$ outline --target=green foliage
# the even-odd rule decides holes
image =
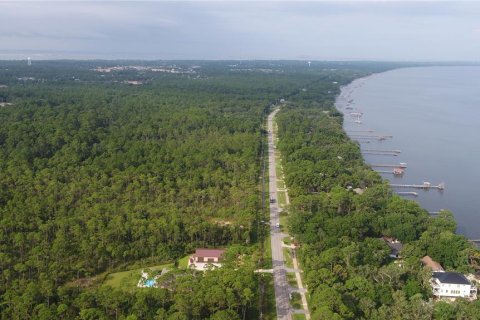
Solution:
[[[286,182],[291,197],[289,229],[301,245],[299,253],[311,299],[309,305],[314,319],[431,319],[434,307],[426,301],[429,295],[428,275],[421,269],[420,258],[427,254],[447,268],[466,272],[480,265],[480,255],[463,237],[455,234],[456,225],[451,212],[442,212],[437,218],[430,218],[427,212],[416,203],[392,194],[387,183],[381,181],[380,177],[363,163],[358,145],[349,140],[342,128],[342,118],[333,111],[333,97],[329,93],[338,92],[338,88],[333,88],[328,84],[320,81],[307,89],[308,94],[300,93],[290,98],[290,103],[282,108],[277,117],[279,140],[278,147],[282,153]],[[399,239],[406,246],[401,255],[406,259],[400,264],[395,264],[390,257],[390,249],[380,237],[389,236]],[[363,191],[360,195],[352,191],[360,187]],[[315,95],[316,102],[308,100]],[[462,312],[471,307],[461,307]]]
[[[9,86],[0,90],[1,99],[14,104],[0,110],[0,265],[0,313],[2,318],[16,319],[35,314],[39,317],[90,318],[114,318],[118,314],[146,319],[176,317],[169,307],[182,304],[169,295],[163,304],[149,303],[155,295],[149,290],[126,293],[107,292],[110,296],[119,295],[119,306],[112,312],[96,294],[108,294],[98,288],[82,289],[95,284],[92,276],[108,271],[117,271],[136,263],[139,267],[173,261],[191,252],[197,247],[217,247],[255,243],[258,237],[256,220],[262,200],[258,191],[263,117],[268,104],[309,82],[315,75],[290,74],[231,74],[224,63],[203,63],[195,76],[158,73],[131,69],[104,74],[90,70],[100,65],[117,65],[107,62],[39,62],[28,69],[12,62],[1,62],[0,82]],[[258,307],[249,300],[257,292],[253,286],[236,298],[237,307],[232,308],[241,315]],[[107,278],[106,285],[128,287],[138,278]],[[207,317],[224,308],[225,302],[215,308],[196,310]],[[142,80],[142,86],[127,86],[123,80]],[[245,260],[241,268],[250,270],[252,263]],[[27,75],[35,80],[17,80]],[[180,62],[178,67],[188,67],[188,63]]]

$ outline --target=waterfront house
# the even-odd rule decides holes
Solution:
[[[196,249],[196,252],[190,256],[189,261],[189,267],[199,270],[204,270],[212,266],[217,267],[221,267],[221,262],[223,258],[225,251],[224,249],[208,249],[202,248],[200,249]]]
[[[477,289],[475,285],[469,280],[463,274],[455,272],[446,272],[433,272],[432,277],[430,280],[430,284],[432,288],[432,292],[435,297],[442,298],[448,298],[452,299],[459,298],[464,298],[474,300],[477,298]]]
[[[462,298],[473,300],[477,299],[477,287],[463,274],[456,272],[446,272],[440,264],[428,256],[424,256],[421,260],[425,267],[429,268],[432,272],[432,276],[429,282],[433,293],[434,297],[451,299]]]

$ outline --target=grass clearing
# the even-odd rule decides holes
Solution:
[[[179,261],[178,266],[178,268],[183,269],[187,269],[188,267],[189,255],[185,255],[187,256],[181,258],[181,259],[177,260]]]
[[[291,272],[289,273],[287,273],[286,276],[288,282],[290,286],[294,288],[298,288],[296,278],[295,273]]]
[[[271,252],[271,238],[269,232],[268,234],[265,238],[264,248],[265,252],[263,265],[261,267],[265,269],[269,269],[273,268]]]
[[[293,314],[293,318],[291,319],[296,320],[306,320],[306,316],[303,314]]]
[[[289,248],[284,248],[286,247],[282,248],[285,262],[286,267],[289,268],[293,268],[293,262],[291,253],[291,249]]]
[[[290,236],[288,236],[282,239],[282,240],[285,245],[289,245],[292,244],[292,240]]]
[[[278,203],[280,207],[284,208],[286,205],[286,199],[285,192],[281,191],[277,191]]]
[[[265,273],[263,274],[262,274],[265,285],[265,293],[264,297],[265,297],[263,312],[263,319],[266,320],[276,320],[277,318],[276,313],[276,309],[275,296],[274,287],[273,274],[269,274]]]
[[[288,233],[288,225],[287,227],[288,215],[286,211],[280,213],[279,218],[280,221],[279,222],[283,232]]]
[[[292,292],[291,294],[292,298],[290,301],[290,305],[291,305],[293,309],[301,309],[303,308],[301,300],[301,296],[300,293],[296,292]]]
[[[142,270],[148,271],[152,277],[157,273],[155,272],[160,272],[164,268],[171,270],[175,267],[173,263],[169,263],[167,264],[157,265],[148,267],[135,269],[124,271],[112,273],[108,274],[103,282],[102,286],[111,286],[109,287],[130,291],[137,289],[137,284],[140,279]]]

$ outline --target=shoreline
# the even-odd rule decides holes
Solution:
[[[342,124],[342,129],[349,138],[349,139],[358,144],[362,154],[362,158],[365,164],[369,166],[376,162],[369,161],[363,152],[363,149],[368,149],[373,147],[368,147],[365,143],[361,143],[353,137],[351,133],[348,133],[349,125],[347,121],[348,110],[345,108],[350,107],[353,113],[360,112],[352,96],[354,92],[361,88],[366,81],[377,75],[387,73],[398,69],[386,70],[388,71],[374,73],[355,79],[349,83],[340,87],[340,92],[335,99],[334,105],[336,110],[341,113],[344,117]],[[435,211],[445,210],[445,209],[453,213],[457,227],[456,234],[462,235],[467,239],[479,239],[480,237],[467,231],[463,225],[460,225],[460,220],[455,215],[455,211],[448,208],[442,208]],[[404,199],[413,201],[419,204],[421,208],[430,213],[428,209],[421,200],[427,201],[425,198],[426,194],[420,193],[420,198],[417,200],[413,200],[411,196],[405,195],[399,195]],[[386,171],[382,172],[379,172],[371,168],[372,171],[378,172],[383,181],[387,181],[389,183],[396,183],[393,178],[391,179],[385,176]],[[361,127],[363,123],[358,125],[359,131],[372,131],[373,133],[374,128]],[[397,193],[394,188],[390,188],[393,193]],[[395,157],[394,162],[398,163],[397,157]],[[418,69],[418,67],[408,68],[409,69]],[[476,243],[477,247],[480,247],[479,243]],[[402,159],[406,161],[411,159]],[[375,145],[375,147],[381,147]],[[387,162],[392,160],[386,160]]]

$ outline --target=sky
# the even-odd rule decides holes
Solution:
[[[83,2],[59,1],[54,2],[38,1],[0,1],[0,59],[55,59],[59,58],[78,59],[210,59],[218,60],[241,59],[348,60],[429,61],[480,61],[480,2],[394,1],[371,2],[351,1],[312,1],[308,2],[294,1],[188,1],[131,1],[87,1]]]

